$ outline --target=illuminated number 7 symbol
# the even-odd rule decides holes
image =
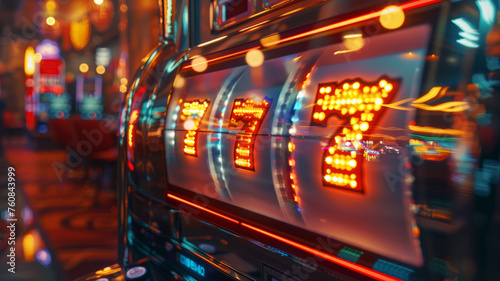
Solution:
[[[259,130],[260,126],[268,111],[272,100],[271,100],[266,97],[261,103],[255,105],[253,100],[245,99],[235,99],[231,113],[230,120],[230,127],[236,127],[238,122],[240,121],[244,123],[242,129],[244,133],[238,133],[235,145],[234,154],[234,162],[237,167],[251,170],[255,170],[253,152],[256,135]]]
[[[399,86],[399,80],[391,80],[383,77],[373,83],[367,83],[360,79],[344,81],[340,83],[327,83],[319,85],[313,112],[312,125],[325,125],[330,116],[336,116],[344,122],[338,132],[333,136],[324,152],[322,169],[323,181],[325,185],[364,193],[362,170],[363,155],[360,155],[356,152],[368,149],[365,140],[382,115],[382,105],[391,101]]]
[[[194,100],[192,101],[185,101],[183,104],[183,108],[181,112],[181,120],[184,121],[183,126],[187,131],[185,135],[184,142],[184,154],[191,155],[197,157],[197,153],[198,131],[199,125],[209,105],[209,101]]]

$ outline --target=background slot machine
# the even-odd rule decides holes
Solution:
[[[103,113],[102,83],[102,77],[100,76],[90,77],[79,75],[76,82],[76,106],[80,115],[82,119],[89,120],[98,120],[102,119]]]
[[[35,67],[35,71],[33,79],[33,93],[28,94],[26,102],[28,108],[34,112],[35,120],[34,127],[32,123],[28,128],[32,128],[36,132],[42,134],[48,132],[48,119],[64,119],[68,118],[71,110],[71,96],[66,92],[65,81],[65,66],[64,61],[60,56],[60,49],[56,43],[45,38],[35,49],[36,54],[34,55]]]
[[[153,50],[135,76],[123,104],[120,123],[120,207],[120,265],[126,278],[140,278],[154,280],[266,280],[495,280],[498,243],[491,242],[500,224],[494,218],[499,202],[496,190],[499,186],[491,171],[499,171],[498,142],[486,153],[484,129],[494,127],[499,118],[485,104],[498,98],[497,81],[490,79],[495,67],[485,63],[495,55],[486,48],[487,37],[495,42],[494,11],[498,6],[478,1],[409,0],[396,3],[386,1],[332,1],[205,0],[186,2],[161,1],[163,41]]]

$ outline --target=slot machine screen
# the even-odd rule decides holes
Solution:
[[[230,206],[248,211],[322,235],[336,239],[358,249],[370,251],[410,265],[421,266],[423,259],[412,204],[411,181],[397,169],[407,162],[404,145],[399,140],[408,138],[408,125],[415,117],[415,111],[400,110],[386,106],[402,100],[418,97],[421,72],[414,71],[423,67],[431,26],[421,25],[402,30],[370,37],[370,47],[353,54],[336,56],[332,55],[344,49],[344,44],[336,44],[267,59],[261,67],[252,68],[246,65],[205,73],[186,75],[183,85],[174,90],[167,116],[166,141],[167,174],[171,188],[181,188],[226,203]]]
[[[248,1],[245,1],[237,0],[235,1],[229,1],[225,2],[222,6],[223,20],[225,21],[229,19],[233,18],[248,11]]]
[[[102,76],[91,77],[77,76],[76,93],[76,99],[77,107],[79,111],[82,118],[87,120],[92,119],[100,120],[103,115],[102,83]]]
[[[229,24],[231,24],[246,18],[251,14],[252,10],[252,1],[244,0],[222,0],[217,2],[217,9],[218,13],[217,20],[219,26],[223,27]]]
[[[50,93],[45,94],[50,97],[49,100],[49,118],[58,119],[63,119],[68,118],[70,113],[71,107],[71,98],[69,94],[67,93],[56,94]]]

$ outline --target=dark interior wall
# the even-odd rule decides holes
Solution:
[[[157,45],[159,36],[158,5],[158,1],[152,0],[137,1],[131,0],[127,0],[128,10],[128,41],[129,57],[129,78],[135,73],[144,57]]]

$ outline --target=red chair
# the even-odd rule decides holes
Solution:
[[[96,182],[97,186],[94,199],[94,204],[97,204],[99,194],[102,188],[112,189],[116,189],[116,169],[118,156],[117,139],[116,132],[111,131],[106,128],[104,121],[98,120],[85,120],[78,117],[69,118],[77,138],[75,150],[84,156],[87,173],[92,181]]]

